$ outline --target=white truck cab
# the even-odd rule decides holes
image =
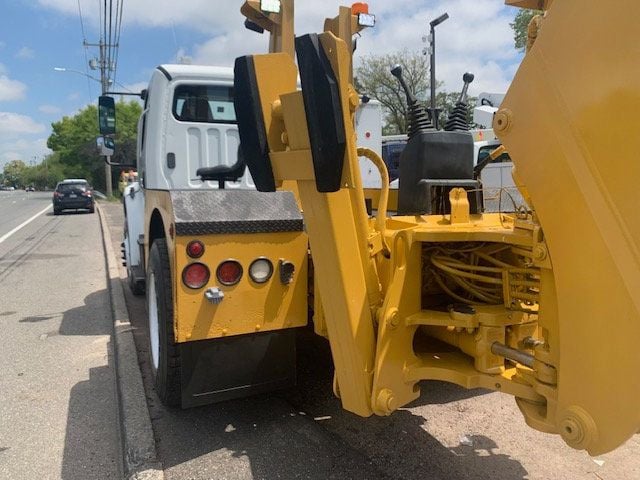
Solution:
[[[140,119],[138,144],[139,174],[145,188],[158,190],[203,189],[218,188],[218,182],[200,180],[196,172],[200,168],[223,165],[230,166],[236,163],[239,144],[239,138],[233,102],[233,69],[228,67],[184,65],[161,65],[154,71],[146,95],[144,111]],[[255,189],[248,169],[238,182],[227,182],[224,188],[237,189]],[[154,163],[154,168],[147,168],[150,163]]]

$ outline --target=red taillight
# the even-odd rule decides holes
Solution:
[[[54,191],[53,195],[55,199],[56,198],[63,196],[63,194],[57,191]]]
[[[202,256],[205,250],[204,244],[198,240],[192,240],[187,246],[186,250],[189,257],[194,258],[198,258]]]
[[[232,260],[226,260],[217,267],[216,274],[218,281],[224,285],[230,286],[238,283],[242,277],[243,271],[242,267],[238,261]]]
[[[201,263],[193,263],[186,266],[183,271],[182,274],[183,283],[188,287],[192,289],[199,289],[206,285],[210,277],[210,273],[208,267]]]
[[[91,197],[91,192],[89,191],[84,191],[83,193],[82,191],[82,196],[89,197]]]

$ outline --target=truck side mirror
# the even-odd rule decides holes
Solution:
[[[98,112],[99,130],[102,135],[111,135],[116,133],[116,111],[114,97],[104,96],[105,95],[99,97]]]
[[[97,137],[96,142],[99,154],[99,155],[104,156],[113,156],[115,149],[115,140],[109,137],[105,137],[101,136],[102,137]]]

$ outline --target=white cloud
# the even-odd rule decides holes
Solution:
[[[513,45],[513,34],[509,25],[515,15],[516,9],[505,7],[500,0],[389,0],[370,2],[370,11],[375,14],[378,22],[375,28],[364,31],[358,46],[358,56],[369,53],[388,53],[406,49],[419,52],[424,48],[420,38],[428,33],[429,21],[446,11],[451,18],[437,28],[437,71],[439,79],[445,82],[445,90],[454,91],[461,89],[461,76],[467,70],[476,74],[476,80],[469,90],[474,95],[484,90],[503,91],[511,80],[519,57]],[[151,9],[148,0],[128,0],[123,19],[124,27],[134,24],[144,27],[186,27],[209,35],[210,39],[197,45],[175,48],[178,54],[168,61],[176,61],[177,55],[193,57],[193,63],[231,65],[235,57],[246,53],[265,52],[268,34],[260,35],[244,30],[244,19],[239,11],[243,1],[201,0],[155,0]],[[335,16],[344,0],[326,0],[322,2],[298,1],[296,5],[296,34],[320,31],[325,18]],[[38,0],[40,4],[77,17],[77,0]],[[82,11],[88,21],[97,22],[99,6],[89,1]]]
[[[520,57],[513,45],[513,33],[509,25],[515,12],[495,0],[440,0],[435,3],[415,0],[397,0],[393,2],[379,2],[371,11],[377,15],[377,26],[362,33],[355,58],[356,64],[366,54],[382,54],[405,50],[420,52],[424,46],[421,39],[428,34],[429,21],[446,11],[451,18],[438,27],[436,34],[437,46],[436,74],[444,83],[444,88],[449,91],[458,91],[462,86],[462,74],[469,71],[475,74],[475,80],[469,89],[472,96],[484,91],[505,92],[513,77]],[[233,9],[228,10],[234,10],[223,15],[227,24],[223,31],[204,43],[193,46],[192,53],[194,63],[232,65],[234,58],[243,54],[266,51],[268,36],[251,33],[244,29],[241,16]],[[319,30],[325,17],[335,15],[342,0],[328,0],[324,2],[299,2],[296,6],[296,30],[298,34]]]
[[[32,59],[35,57],[35,52],[31,48],[24,46],[18,51],[15,55],[16,58],[25,60]]]
[[[0,74],[0,101],[12,101],[24,99],[27,86],[19,81],[10,79],[7,75]]]
[[[232,66],[235,58],[244,55],[259,52],[265,52],[268,47],[268,36],[253,35],[249,36],[242,31],[233,30],[226,34],[219,35],[202,44],[195,46],[193,54],[193,64],[223,65]]]
[[[60,114],[62,110],[58,107],[53,105],[49,105],[45,104],[38,107],[38,110],[42,113],[50,115]]]
[[[38,123],[28,116],[9,112],[0,112],[0,135],[25,134],[35,134],[44,132],[46,129],[44,125]]]
[[[28,140],[22,139],[15,141],[8,141],[0,142],[0,172],[6,163],[15,160],[21,160],[28,164],[33,161],[40,163],[45,156],[51,153],[46,144],[46,138],[38,138],[34,140]]]

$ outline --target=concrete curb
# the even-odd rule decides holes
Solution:
[[[117,397],[122,459],[125,478],[137,480],[164,480],[164,475],[161,464],[157,458],[156,447],[140,369],[131,326],[126,305],[116,257],[112,247],[108,226],[102,209],[96,204],[100,219],[103,243],[106,258],[107,276],[114,325],[113,342]]]

